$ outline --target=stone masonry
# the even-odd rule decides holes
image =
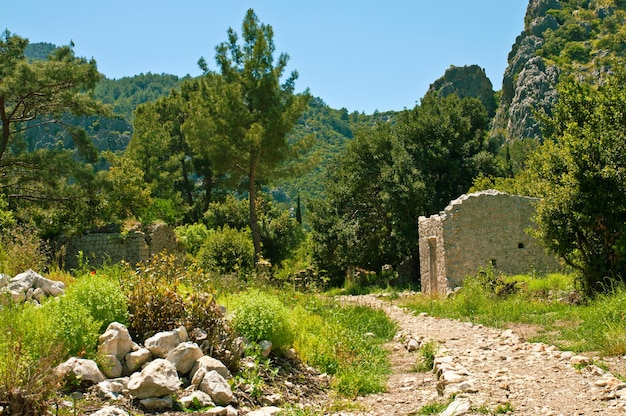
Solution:
[[[83,260],[92,267],[97,267],[106,263],[115,264],[123,260],[133,265],[145,260],[151,256],[163,251],[172,252],[180,250],[178,242],[172,228],[164,224],[154,224],[147,227],[146,231],[132,230],[125,233],[92,233],[71,237],[65,243],[64,268],[70,269],[79,267],[79,253],[82,252]]]
[[[451,202],[440,214],[419,218],[419,238],[420,268],[422,291],[432,295],[445,295],[449,289],[460,287],[465,276],[475,273],[481,268],[492,266],[498,270],[508,274],[514,274],[535,271],[541,272],[559,270],[557,259],[547,254],[543,246],[526,231],[533,226],[532,220],[537,199],[523,196],[511,195],[493,190],[489,190],[462,196]]]

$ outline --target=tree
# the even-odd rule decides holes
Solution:
[[[24,51],[29,41],[25,39],[6,31],[0,36],[0,120],[2,132],[0,139],[0,170],[8,165],[7,157],[12,145],[20,133],[39,124],[58,123],[63,115],[67,113],[79,116],[92,114],[105,108],[85,92],[92,91],[101,76],[97,70],[95,61],[75,57],[71,46],[66,46],[55,49],[49,56],[48,60],[29,62],[24,55]],[[71,129],[75,146],[91,159],[95,159],[95,152],[93,146],[81,129]],[[36,120],[37,124],[26,124]]]
[[[189,221],[194,222],[199,220],[211,201],[213,190],[216,180],[211,162],[202,152],[195,148],[184,129],[185,124],[190,116],[192,102],[197,94],[198,82],[193,79],[184,82],[178,90],[172,90],[169,95],[139,106],[135,112],[134,133],[125,156],[132,159],[145,174],[144,179],[150,186],[155,197],[177,201]]]
[[[626,282],[626,132],[623,128],[626,124],[626,74],[619,68],[614,75],[600,85],[595,86],[581,81],[567,80],[558,87],[559,99],[551,115],[543,114],[541,118],[544,128],[544,144],[530,157],[527,172],[542,198],[538,205],[537,215],[538,235],[547,248],[562,258],[567,264],[581,272],[583,289],[589,294],[609,290],[613,281]]]
[[[93,167],[84,161],[94,162],[97,158],[97,151],[83,128],[63,124],[67,115],[83,116],[97,113],[108,114],[107,108],[88,95],[101,77],[97,70],[95,61],[75,57],[71,45],[54,49],[45,61],[30,61],[24,55],[28,40],[6,31],[0,35],[0,178],[0,192],[6,196],[10,208],[18,221],[40,226],[42,234],[54,234],[82,219],[85,211],[80,211],[82,207],[89,206],[89,189],[95,178]],[[61,144],[48,149],[31,150],[26,147],[25,132],[50,124],[62,125],[72,137],[72,147],[68,149]]]
[[[443,209],[450,200],[467,191],[476,175],[495,173],[495,157],[487,151],[486,132],[488,117],[483,105],[476,99],[460,99],[456,96],[440,97],[430,94],[425,96],[420,105],[399,115],[395,125],[381,124],[369,130],[362,130],[335,161],[336,165],[329,169],[325,187],[326,197],[312,203],[309,210],[315,262],[334,277],[352,266],[376,271],[387,262],[396,266],[409,257],[417,258],[417,223],[419,215],[430,215]]]
[[[217,171],[229,174],[232,179],[242,177],[246,179],[249,197],[250,226],[257,260],[262,249],[256,209],[256,187],[258,182],[276,175],[282,163],[298,157],[293,143],[289,143],[286,137],[306,108],[310,97],[308,93],[293,94],[298,73],[294,71],[281,83],[289,55],[281,54],[275,63],[273,55],[275,50],[272,26],[260,24],[254,11],[250,8],[245,16],[242,32],[243,44],[239,44],[238,36],[233,29],[228,29],[228,41],[222,43],[216,47],[216,60],[221,73],[211,72],[203,58],[199,63],[204,72],[198,104],[187,124],[187,130],[194,143],[213,163]]]

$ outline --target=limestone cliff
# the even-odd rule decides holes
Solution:
[[[596,82],[609,71],[613,59],[621,57],[626,49],[626,32],[623,28],[626,20],[626,2],[619,0],[530,0],[525,17],[525,28],[517,38],[508,57],[508,66],[503,77],[501,98],[494,121],[492,135],[506,141],[528,138],[541,139],[540,127],[534,115],[537,109],[550,110],[557,98],[556,85],[565,75],[589,79]]]
[[[444,97],[453,94],[457,94],[460,98],[471,97],[480,99],[487,110],[490,117],[494,116],[496,109],[496,102],[492,82],[487,78],[485,70],[476,65],[471,65],[462,67],[452,66],[447,70],[443,76],[430,85],[428,93],[433,93],[435,92]]]

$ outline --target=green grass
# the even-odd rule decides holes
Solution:
[[[592,299],[586,299],[582,304],[572,305],[562,299],[575,288],[575,276],[553,274],[545,276],[497,276],[501,284],[517,281],[515,294],[497,295],[490,285],[485,283],[484,275],[479,278],[467,278],[463,288],[453,297],[446,299],[433,299],[420,294],[405,302],[406,306],[418,312],[426,312],[433,316],[445,317],[469,321],[499,328],[506,328],[514,324],[528,325],[528,340],[532,342],[542,342],[555,345],[561,349],[579,352],[595,351],[605,355],[622,355],[626,353],[626,288],[617,286],[610,295],[599,295]]]
[[[349,397],[379,392],[384,390],[387,376],[390,372],[390,365],[386,351],[382,348],[382,344],[392,338],[396,331],[396,327],[383,312],[364,307],[352,306],[342,306],[310,296],[303,296],[298,302],[292,315],[295,338],[294,344],[299,356],[306,362],[333,377],[332,385],[339,394]]]

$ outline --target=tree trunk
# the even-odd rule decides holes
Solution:
[[[256,208],[256,199],[255,176],[255,169],[251,168],[248,176],[249,182],[249,222],[252,234],[254,249],[254,257],[255,263],[259,261],[261,252],[260,232],[258,226],[258,220]]]

